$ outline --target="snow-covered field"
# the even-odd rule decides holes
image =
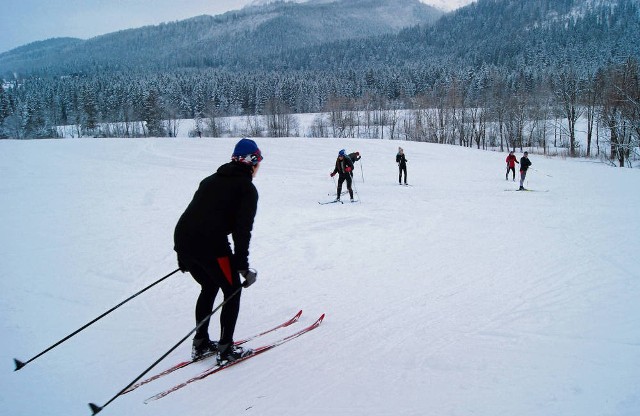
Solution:
[[[372,140],[272,139],[256,139],[266,157],[255,183],[261,195],[251,249],[251,265],[259,271],[258,282],[244,292],[236,337],[250,335],[303,310],[301,322],[277,334],[284,335],[326,313],[325,321],[319,329],[252,360],[195,383],[147,406],[142,400],[201,371],[207,364],[197,363],[113,401],[100,415],[170,416],[262,415],[634,416],[640,414],[640,191],[640,170],[615,168],[585,160],[555,160],[532,154],[533,169],[525,186],[542,192],[507,192],[518,185],[504,180],[504,153],[421,143]],[[236,139],[70,139],[30,141],[0,141],[0,332],[0,354],[5,364],[0,380],[0,414],[9,416],[56,415],[91,415],[87,402],[103,404],[194,328],[193,309],[199,286],[186,274],[177,273],[15,373],[12,358],[26,360],[177,267],[172,247],[173,227],[202,179],[228,160]],[[360,203],[320,205],[336,189],[329,173],[340,148],[363,153],[362,165],[355,170]],[[396,146],[405,147],[411,187],[397,186]],[[191,342],[185,342],[149,374],[189,356]],[[211,334],[219,330],[214,318]]]

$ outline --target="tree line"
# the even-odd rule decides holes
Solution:
[[[290,135],[293,123],[288,115],[299,113],[327,113],[329,118],[315,123],[314,135],[332,134],[337,136],[372,135],[374,130],[387,133],[387,137],[467,146],[511,148],[533,146],[548,149],[550,133],[548,120],[562,120],[562,131],[553,133],[568,137],[568,156],[591,155],[597,125],[606,126],[609,153],[622,167],[637,146],[640,129],[640,95],[638,61],[630,58],[621,63],[607,65],[587,75],[571,66],[547,72],[522,70],[512,71],[493,66],[444,71],[439,65],[338,71],[255,71],[240,73],[224,70],[186,70],[152,73],[105,74],[101,76],[73,76],[28,78],[18,82],[6,83],[0,87],[0,137],[17,139],[57,137],[57,126],[73,126],[77,136],[114,136],[118,137],[173,136],[177,133],[176,124],[180,119],[195,119],[198,136],[218,136],[224,134],[222,116],[266,116],[270,136]],[[576,123],[581,116],[587,119],[587,144],[583,150],[576,138]],[[410,110],[411,117],[400,117],[398,110]]]

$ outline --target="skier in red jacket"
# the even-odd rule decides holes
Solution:
[[[509,171],[511,171],[513,175],[513,181],[515,181],[515,164],[518,163],[517,158],[514,153],[514,151],[510,151],[509,154],[506,159],[507,167],[507,169],[505,179],[508,180],[508,175]]]

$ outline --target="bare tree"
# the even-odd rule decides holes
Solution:
[[[507,147],[509,150],[509,146],[506,136],[505,138],[506,122],[506,115],[508,107],[508,101],[507,96],[508,92],[506,86],[506,80],[503,75],[496,72],[490,74],[491,85],[492,87],[491,96],[489,100],[489,108],[497,124],[498,130],[497,134],[499,138],[500,150],[503,153],[505,142],[507,143]]]
[[[581,95],[581,86],[577,74],[573,68],[568,68],[556,78],[551,79],[552,89],[562,109],[565,118],[567,122],[567,126],[569,137],[569,154],[572,158],[577,156],[576,149],[576,123],[582,114],[582,109],[579,102]]]
[[[391,109],[387,112],[388,116],[389,130],[390,135],[389,139],[394,140],[396,137],[396,129],[400,116],[400,112],[397,106],[393,104],[392,109]]]
[[[297,124],[296,120],[292,115],[290,110],[284,102],[276,98],[269,99],[265,106],[265,116],[267,127],[267,134],[272,137],[289,137],[294,129],[297,128]]]
[[[599,96],[600,91],[597,87],[597,81],[595,76],[589,75],[582,90],[582,99],[584,103],[584,110],[587,120],[586,153],[586,157],[591,157],[591,151],[594,128],[598,105],[601,100]]]
[[[323,114],[319,114],[315,116],[312,124],[310,133],[311,137],[316,137],[323,138],[328,137],[328,125]]]
[[[639,80],[640,74],[637,61],[629,59],[624,65],[610,68],[601,74],[598,81],[602,91],[602,102],[601,117],[608,128],[610,133],[610,158],[617,159],[619,167],[624,167],[628,163],[631,152],[638,144],[638,137],[640,133],[640,84]]]
[[[242,129],[242,135],[249,137],[258,137],[262,136],[263,126],[260,121],[260,117],[252,116],[247,115],[245,118],[245,122],[244,129]]]
[[[471,130],[470,135],[471,137],[470,146],[472,141],[475,143],[477,148],[480,149],[482,144],[483,149],[485,148],[486,126],[486,109],[478,107],[474,107],[469,109]]]

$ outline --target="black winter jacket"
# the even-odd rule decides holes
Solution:
[[[202,180],[191,202],[181,216],[175,228],[174,237],[175,251],[179,254],[189,254],[200,258],[223,257],[231,254],[230,244],[227,236],[231,233],[234,244],[233,265],[238,270],[248,269],[249,246],[254,219],[257,209],[258,193],[252,182],[252,171],[250,166],[235,162],[230,162],[219,167],[216,173]]]
[[[338,176],[343,176],[347,174],[346,168],[349,167],[351,171],[352,169],[353,171],[354,166],[352,161],[347,157],[343,157],[341,161],[339,157],[336,160],[336,162],[335,167],[333,173],[334,174],[338,173],[340,175]]]
[[[404,153],[400,154],[399,152],[396,156],[396,163],[398,163],[400,167],[406,167],[407,160]]]
[[[528,157],[523,156],[520,160],[520,171],[522,171],[526,172],[528,169],[532,164],[528,158]]]

